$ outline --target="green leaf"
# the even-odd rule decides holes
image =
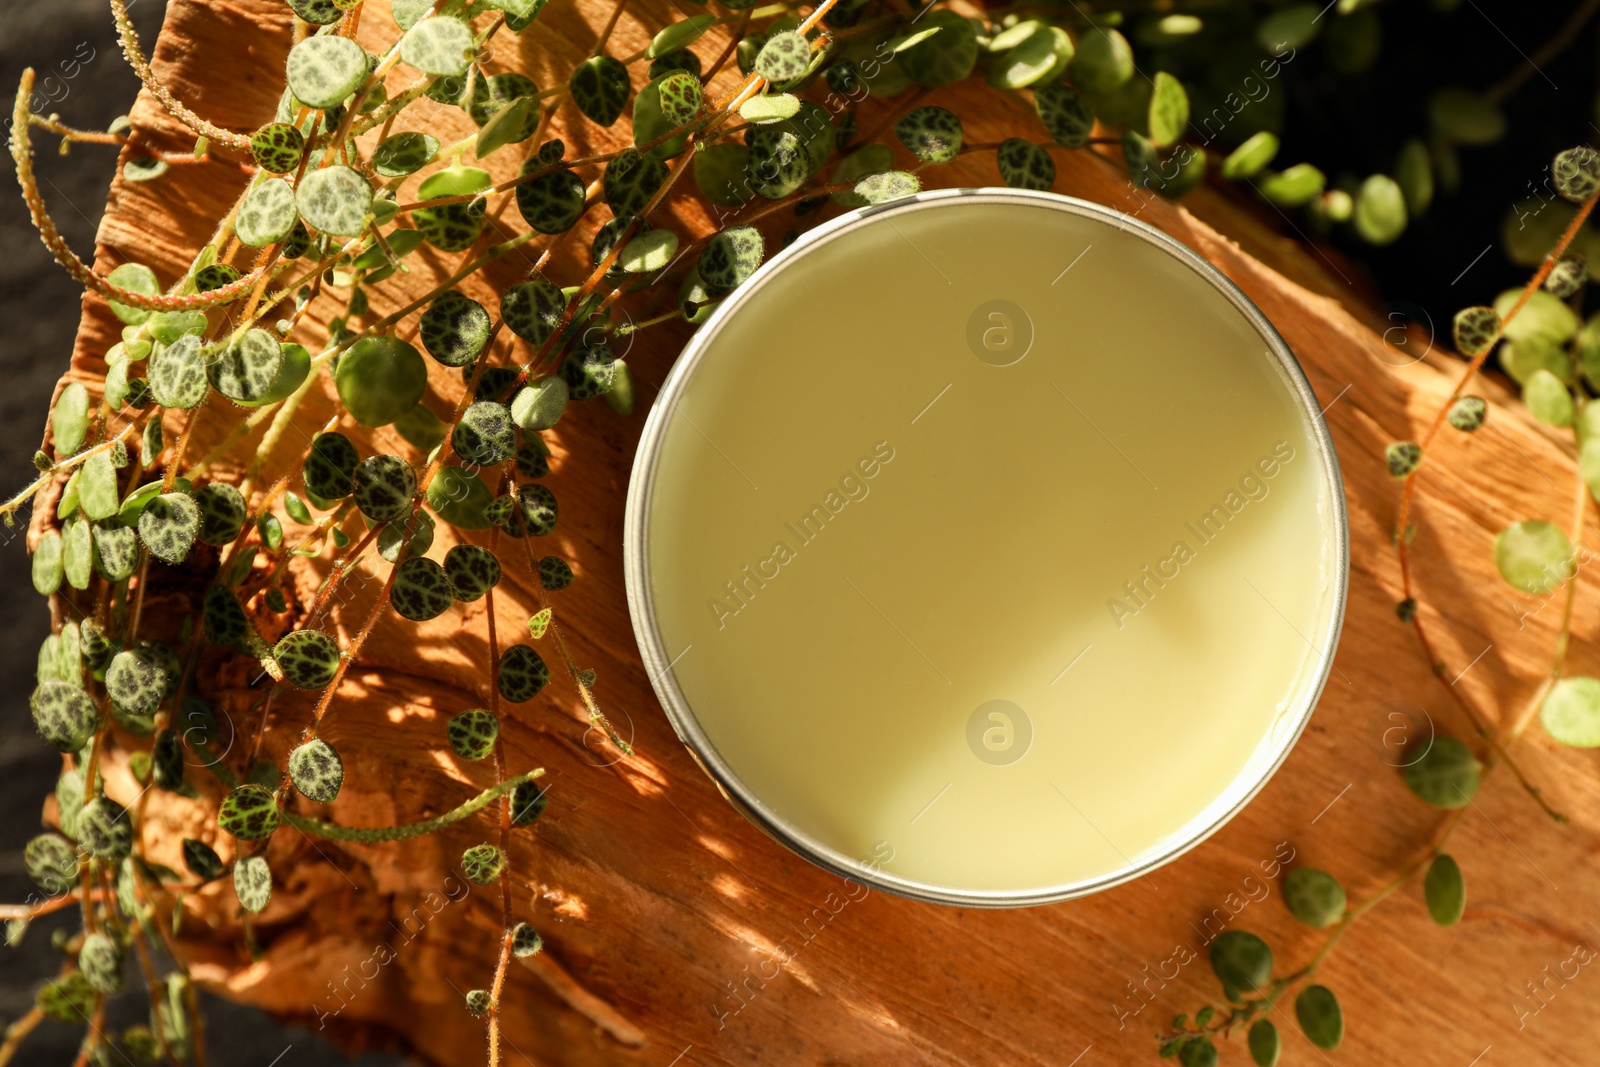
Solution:
[[[1566,534],[1553,524],[1539,519],[1515,523],[1503,530],[1496,538],[1494,553],[1497,566],[1504,578],[1516,588],[1531,595],[1540,595],[1558,586],[1572,576],[1572,548]]]
[[[531,136],[537,127],[539,108],[536,98],[529,96],[519,96],[498,110],[480,130],[474,149],[477,158],[482,159],[507,144],[520,142]]]
[[[1498,105],[1485,95],[1461,87],[1447,87],[1436,92],[1428,103],[1429,114],[1434,127],[1442,136],[1458,144],[1479,146],[1494,143],[1505,134],[1506,120]]]
[[[255,784],[244,784],[233,789],[222,801],[217,817],[219,828],[241,840],[258,840],[269,837],[279,827],[280,813],[272,792],[263,786]]]
[[[1541,719],[1546,730],[1555,740],[1570,746],[1587,748],[1600,747],[1600,681],[1592,677],[1568,677],[1556,682],[1544,700],[1541,710]]]
[[[107,277],[107,281],[115,286],[148,296],[160,296],[161,290],[158,279],[149,267],[135,263],[124,263],[113,269]],[[139,325],[148,320],[153,312],[149,310],[136,308],[111,301],[110,307],[119,319],[126,324]]]
[[[206,360],[201,350],[201,343],[197,337],[187,335],[170,345],[161,347],[151,358],[148,365],[151,394],[157,403],[165,407],[191,409],[203,402],[208,390]],[[159,425],[159,419],[151,423]]]
[[[1206,1036],[1188,1038],[1179,1049],[1178,1058],[1183,1067],[1216,1067],[1219,1060],[1219,1055],[1212,1039]]]
[[[154,497],[145,506],[138,519],[138,529],[141,541],[154,557],[172,565],[180,564],[188,553],[199,531],[201,519],[199,509],[191,497],[183,493],[169,493]]]
[[[772,33],[763,45],[756,57],[754,65],[755,71],[770,82],[785,83],[798,78],[805,73],[811,58],[810,42],[801,34],[792,30]]]
[[[793,117],[799,110],[801,102],[798,97],[788,94],[766,94],[751,97],[739,106],[740,115],[747,121],[757,124],[772,123]]]
[[[647,151],[642,147],[682,125],[668,118],[662,106],[658,79],[649,83],[635,96],[633,110],[633,135],[635,145],[651,159],[665,160],[682,152],[687,142],[688,132],[676,134]],[[662,79],[669,77],[672,71],[662,75]],[[580,180],[577,187],[583,188]]]
[[[61,534],[54,530],[46,530],[40,537],[33,551],[31,561],[31,576],[34,587],[41,596],[50,596],[59,588],[63,575],[63,544]]]
[[[402,177],[414,173],[433,159],[439,148],[439,141],[433,137],[419,132],[404,132],[384,139],[376,148],[372,158],[375,169],[380,176],[388,178]]]
[[[1539,421],[1549,425],[1563,427],[1572,425],[1574,410],[1572,395],[1561,379],[1547,369],[1538,369],[1525,381],[1523,398],[1533,416]]]
[[[1451,809],[1466,806],[1476,794],[1481,780],[1481,766],[1467,746],[1454,738],[1438,736],[1431,741],[1423,754],[1404,768],[1403,777],[1408,788],[1423,801],[1435,807]]]
[[[1432,862],[1424,879],[1424,896],[1430,915],[1438,925],[1448,926],[1458,922],[1463,915],[1466,901],[1464,879],[1458,863],[1448,854],[1439,854]]]
[[[1341,1008],[1338,999],[1327,987],[1320,985],[1310,985],[1297,996],[1295,1003],[1295,1014],[1301,1028],[1312,1044],[1321,1049],[1331,1051],[1337,1048],[1343,1037],[1344,1025]]]
[[[1356,194],[1352,222],[1357,234],[1370,244],[1382,246],[1391,243],[1402,234],[1408,221],[1405,196],[1399,184],[1386,175],[1371,175],[1363,182]]]
[[[1047,149],[1020,138],[1009,138],[1000,144],[996,152],[996,165],[1007,187],[1037,190],[1049,190],[1053,184],[1056,174],[1056,167]]]
[[[63,573],[69,586],[81,590],[87,588],[92,570],[93,557],[90,524],[80,516],[74,515],[63,528],[63,552],[62,559]]]
[[[1167,147],[1181,139],[1188,125],[1190,110],[1188,96],[1181,83],[1169,73],[1162,71],[1155,75],[1153,92],[1149,106],[1148,119],[1151,142],[1158,147]]]
[[[1070,37],[1060,28],[1032,21],[1018,26],[1033,26],[1032,31],[1010,46],[989,70],[988,83],[999,88],[1018,89],[1048,81],[1053,73],[1065,69],[1075,54]],[[1011,32],[1007,31],[996,37],[997,41]]]
[[[1285,903],[1294,917],[1302,923],[1316,929],[1324,929],[1336,923],[1344,916],[1346,908],[1346,894],[1338,880],[1324,871],[1305,867],[1293,869],[1284,880]]]
[[[295,98],[312,108],[327,109],[337,106],[354,92],[366,78],[369,70],[367,53],[354,40],[336,35],[318,35],[303,40],[290,50],[286,66],[288,86]]]
[[[1327,183],[1325,177],[1319,169],[1308,163],[1299,163],[1280,172],[1267,174],[1257,185],[1257,189],[1266,199],[1280,207],[1289,208],[1302,206],[1319,196]]]
[[[1124,36],[1115,29],[1090,27],[1079,36],[1076,53],[1071,63],[1071,76],[1075,85],[1083,91],[1092,94],[1110,93],[1130,80],[1134,72],[1134,60],[1131,47]]]
[[[1280,55],[1286,51],[1297,51],[1311,42],[1315,38],[1321,27],[1322,4],[1314,3],[1293,5],[1276,11],[1264,19],[1257,27],[1256,40],[1261,47],[1274,55]]]
[[[358,171],[346,166],[330,166],[307,173],[296,190],[296,205],[301,216],[308,225],[322,232],[339,236],[356,236],[362,232],[372,207],[373,192],[371,187]]]
[[[208,370],[209,383],[227,398],[242,402],[259,401],[268,394],[275,382],[283,362],[283,350],[276,337],[264,329],[251,328],[240,339],[212,358]]]
[[[484,515],[484,508],[493,501],[493,495],[489,488],[477,474],[459,467],[442,467],[429,484],[426,495],[429,507],[446,523],[458,529],[469,530],[487,529],[491,524]]]
[[[1412,138],[1403,146],[1397,160],[1395,177],[1402,190],[1408,215],[1415,217],[1425,212],[1431,203],[1434,193],[1432,163],[1427,147],[1420,139]]]
[[[420,354],[411,345],[392,337],[364,338],[341,356],[334,378],[339,396],[345,407],[362,425],[373,427],[388,425],[410,412],[420,400],[427,387],[427,368]]]
[[[1276,1027],[1270,1020],[1262,1019],[1253,1024],[1248,1035],[1248,1046],[1253,1062],[1259,1067],[1276,1067],[1281,1055],[1281,1039]]]
[[[64,387],[53,408],[51,427],[57,456],[65,457],[78,451],[86,438],[88,426],[89,398],[86,388],[82,383],[73,382]]]
[[[105,519],[117,513],[119,504],[116,469],[112,465],[109,452],[101,452],[92,456],[83,464],[78,484],[79,504],[87,518],[96,520]]]
[[[699,189],[712,203],[724,206],[737,206],[747,202],[755,195],[746,176],[750,151],[742,144],[720,143],[707,147],[698,148],[693,163],[695,180]],[[799,102],[796,98],[788,97],[797,111]],[[751,100],[770,99],[757,96]],[[851,180],[840,176],[839,181]]]
[[[1057,143],[1069,148],[1078,148],[1086,144],[1092,132],[1096,114],[1086,97],[1066,85],[1046,85],[1034,91],[1034,105],[1047,130]]]
[[[1210,961],[1214,972],[1220,980],[1246,991],[1263,988],[1271,979],[1273,968],[1273,955],[1267,944],[1258,936],[1243,930],[1229,930],[1219,935],[1212,943],[1210,949]]]
[[[1221,174],[1225,179],[1236,180],[1253,177],[1264,169],[1276,155],[1279,148],[1279,138],[1269,131],[1261,130],[1249,137],[1225,158],[1221,166]]]
[[[630,90],[627,68],[617,60],[608,56],[595,56],[578,65],[569,80],[569,88],[574,103],[585,117],[599,125],[608,127],[614,124],[625,108]]]
[[[705,14],[689,17],[666,27],[656,34],[647,50],[647,57],[653,59],[670,52],[683,48],[697,40],[720,20],[715,15]]]
[[[661,269],[670,264],[677,252],[679,244],[677,235],[672,230],[656,229],[632,238],[621,252],[618,262],[624,270],[630,273],[643,273]]]
[[[856,183],[853,191],[856,196],[871,204],[883,203],[917,193],[921,187],[920,180],[914,173],[901,171],[890,171],[869,176]]]
[[[923,28],[934,28],[940,31],[908,47],[897,55],[898,64],[905,76],[918,85],[934,88],[962,81],[972,72],[977,60],[979,48],[975,29],[971,21],[954,11],[940,8],[920,17]],[[893,64],[880,64],[880,70]]]
[[[1561,299],[1544,290],[1534,290],[1515,317],[1504,323],[1504,336],[1515,341],[1539,338],[1563,345],[1575,336],[1580,326],[1578,315]],[[1501,293],[1495,300],[1494,309],[1503,319],[1522,296],[1521,289],[1512,289]]]
[[[529,619],[527,624],[530,636],[534,640],[540,639],[547,630],[551,620],[552,612],[551,608],[544,608]]]

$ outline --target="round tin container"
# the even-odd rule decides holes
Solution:
[[[644,665],[675,731],[726,797],[762,830],[803,857],[851,881],[914,899],[953,906],[1000,907],[1033,905],[1077,897],[1123,883],[1177,857],[1220,827],[1253,797],[1282,762],[1304,728],[1329,673],[1344,612],[1348,575],[1348,535],[1343,490],[1334,450],[1316,398],[1288,347],[1262,314],[1237,287],[1188,247],[1139,220],[1100,205],[1053,194],[1005,189],[951,189],[926,192],[885,204],[851,211],[810,231],[772,258],[719,305],[686,346],[654,402],[638,448],[628,494],[624,537],[629,608]],[[1160,254],[1147,284],[1160,287],[1164,270],[1200,278],[1215,292],[1216,315],[1238,315],[1260,341],[1263,363],[1272,366],[1311,452],[1304,462],[1315,469],[1318,489],[1320,616],[1311,635],[1295,632],[1303,642],[1294,698],[1281,701],[1247,764],[1175,834],[1109,870],[1048,885],[972,887],[898,874],[859,848],[849,851],[800,825],[741,776],[737,767],[719,751],[684,690],[679,662],[689,649],[667,647],[658,613],[658,587],[651,560],[651,517],[664,480],[663,453],[672,417],[693,386],[719,336],[750,306],[772,299],[773,283],[828,246],[849,250],[852,239],[875,228],[893,227],[925,212],[954,213],[984,205],[1023,206],[1071,215],[1110,244],[1133,239]],[[817,293],[815,344],[828,344],[828,297]],[[925,314],[923,309],[884,305],[884,316]],[[737,345],[714,353],[718,360],[747,358]],[[776,689],[787,685],[780,670],[760,682]],[[1034,359],[1045,358],[1046,340],[1033,337]],[[996,367],[1007,360],[987,358],[974,344],[973,353]],[[1024,823],[1038,815],[1026,810],[1013,813]],[[995,422],[994,434],[1009,433],[1004,422]],[[992,551],[1003,557],[1008,546],[999,542]],[[826,670],[813,662],[795,670]],[[1151,662],[1148,671],[1159,672],[1165,665]],[[805,583],[798,574],[782,581]]]

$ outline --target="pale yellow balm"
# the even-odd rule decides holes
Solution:
[[[640,644],[665,702],[734,796],[780,836],[823,863],[929,899],[997,905],[1060,898],[1115,882],[1178,853],[1236,810],[1284,756],[1321,688],[1343,607],[1345,531],[1341,491],[1310,390],[1242,299],[1136,224],[1060,198],[1000,192],[929,197],[810,238],[743,287],[697,339],[658,399],[636,473],[630,520]]]

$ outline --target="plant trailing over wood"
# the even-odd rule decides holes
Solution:
[[[171,935],[180,896],[226,877],[247,920],[270,905],[274,839],[283,827],[343,842],[391,842],[471,822],[483,837],[460,857],[470,881],[501,890],[501,951],[463,1007],[486,1020],[488,1063],[497,1064],[507,963],[540,951],[541,935],[513,909],[510,836],[545,810],[537,771],[507,766],[504,738],[553,679],[544,648],[598,730],[629,755],[565,642],[552,596],[575,581],[570,563],[535,546],[560,520],[543,434],[587,399],[629,413],[634,386],[617,341],[669,320],[696,323],[754,272],[774,245],[765,230],[909,194],[954,158],[989,153],[1004,184],[1048,190],[1061,152],[1094,151],[1122,163],[1135,187],[1176,198],[1207,180],[1245,184],[1277,208],[1375,244],[1389,243],[1456,178],[1455,146],[1492,142],[1503,127],[1495,96],[1445,88],[1432,101],[1430,130],[1404,147],[1392,173],[1327,179],[1311,162],[1278,159],[1282,96],[1256,98],[1249,86],[1292,75],[1295,55],[1315,45],[1335,71],[1358,76],[1376,58],[1381,28],[1369,5],[1224,6],[1199,14],[1030,7],[996,17],[890,0],[728,0],[660,27],[647,49],[620,57],[607,47],[628,0],[616,0],[591,54],[560,84],[542,87],[494,60],[492,42],[538,24],[543,0],[286,0],[296,19],[277,115],[254,132],[218,128],[157,80],[120,0],[109,0],[127,58],[152,95],[196,136],[193,153],[151,153],[125,121],[106,133],[82,132],[31,110],[33,73],[23,75],[10,136],[19,182],[46,247],[125,324],[102,381],[59,391],[35,481],[0,506],[6,522],[37,496],[54,504],[33,545],[34,587],[76,609],[41,648],[32,711],[42,739],[63,753],[58,830],[33,839],[24,858],[42,898],[0,910],[14,942],[34,917],[72,907],[83,917],[66,966],[0,1046],[2,1066],[41,1021],[89,1022],[79,1062],[203,1063],[196,994]],[[396,827],[349,827],[306,811],[336,801],[354,765],[323,736],[347,674],[385,611],[420,623],[482,599],[490,622],[484,707],[456,709],[442,725],[437,747],[493,764],[495,784],[433,819]],[[1486,405],[1462,392],[1496,344],[1538,418],[1575,429],[1588,483],[1600,490],[1600,435],[1590,442],[1587,385],[1600,382],[1600,331],[1576,318],[1585,272],[1563,257],[1593,205],[1594,153],[1559,159],[1563,194],[1584,204],[1527,291],[1462,316],[1457,340],[1473,364],[1423,441],[1390,449],[1389,470],[1410,477],[1444,421],[1465,432],[1483,424]],[[99,275],[67,246],[53,224],[31,168],[34,130],[75,142],[124,146],[123,180],[158,182],[171,166],[237,167],[249,182],[180,278],[131,262]],[[1219,939],[1212,956],[1229,1003],[1177,1021],[1161,1047],[1190,1065],[1216,1059],[1214,1041],[1295,987],[1298,1022],[1319,1047],[1337,1045],[1344,1024],[1334,994],[1308,980],[1350,923],[1425,865],[1428,908],[1440,923],[1461,916],[1461,871],[1439,848],[1452,817],[1424,863],[1353,908],[1331,875],[1296,871],[1290,907],[1328,938],[1308,966],[1278,978],[1267,945],[1243,932]],[[997,144],[973,142],[937,90],[972,78],[1031,98],[1038,120]],[[1571,590],[1569,538],[1544,523],[1524,523],[1502,535],[1501,572],[1522,589]],[[151,788],[184,795],[211,813],[215,831],[183,842],[184,872],[150,862],[141,830]],[[1540,704],[1548,729],[1568,743],[1600,744],[1600,681],[1564,678],[1560,653]],[[225,752],[205,677],[222,656],[257,663],[265,677],[243,738]],[[1406,774],[1419,797],[1446,808],[1478,786],[1480,762],[1458,742],[1441,743]],[[494,591],[508,569],[528,573],[540,604],[522,644],[494,630]],[[598,128],[629,123],[628,147],[577,158],[544,131],[567,105]],[[457,263],[445,281],[418,299],[396,300],[386,285],[424,245]],[[148,992],[151,1023],[107,1035],[102,1020],[131,958]],[[714,210],[715,232],[682,235],[663,223],[662,205],[693,185]],[[173,632],[151,633],[144,614],[154,589],[186,598],[186,621]],[[375,554],[385,577],[364,615],[341,594],[358,565]],[[524,247],[538,255],[520,282],[491,293],[480,272]],[[106,795],[101,770],[116,753],[145,788],[123,804]],[[580,277],[547,276],[554,251],[587,240],[590,269]],[[316,695],[299,730],[272,717],[273,698],[298,690]],[[235,427],[203,457],[188,455],[198,420],[231,418]],[[469,115],[477,133],[448,145],[437,137],[441,107]],[[286,578],[317,560],[326,576],[309,603],[298,600]],[[1273,1023],[1255,1020],[1248,1041],[1257,1063],[1277,1059]],[[431,393],[426,361],[461,370],[459,396]],[[339,414],[311,426],[301,401],[332,386]],[[370,455],[356,441],[391,426],[408,448]],[[1402,616],[1428,645],[1407,573]],[[235,478],[220,463],[248,440],[256,450]],[[464,540],[437,558],[429,552],[441,523]],[[1508,749],[1462,704],[1497,763]],[[516,175],[496,182],[483,160],[514,158]],[[1417,483],[1405,482],[1401,529]]]

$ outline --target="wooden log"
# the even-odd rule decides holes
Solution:
[[[852,889],[768,840],[727,805],[672,734],[639,664],[624,603],[620,547],[624,489],[644,410],[687,335],[680,323],[642,331],[628,354],[642,402],[631,418],[580,408],[551,435],[563,522],[554,544],[580,575],[557,606],[580,665],[598,669],[598,697],[639,753],[624,761],[590,729],[572,686],[559,679],[506,728],[511,767],[547,767],[551,805],[534,830],[514,837],[515,910],[544,933],[545,952],[513,966],[505,995],[507,1058],[546,1064],[1096,1064],[1150,1062],[1167,1019],[1217,997],[1204,946],[1221,929],[1250,928],[1271,940],[1284,970],[1303,964],[1323,936],[1297,926],[1279,901],[1284,856],[1335,872],[1359,901],[1416,856],[1442,819],[1408,794],[1372,737],[1393,701],[1422,707],[1441,731],[1469,732],[1394,610],[1400,586],[1391,537],[1399,493],[1380,462],[1389,441],[1414,436],[1447,395],[1459,361],[1386,345],[1347,269],[1308,244],[1281,236],[1228,196],[1203,189],[1178,206],[1139,193],[1103,158],[1059,151],[1056,190],[1127,210],[1197,249],[1244,289],[1286,337],[1324,403],[1344,469],[1354,551],[1350,606],[1333,678],[1304,738],[1268,788],[1218,835],[1152,876],[1086,900],[1018,911],[962,911]],[[1348,1036],[1332,1062],[1468,1064],[1485,1051],[1524,1062],[1580,1063],[1597,1032],[1580,977],[1546,981],[1597,933],[1600,782],[1591,757],[1551,743],[1534,727],[1519,750],[1528,771],[1573,823],[1555,826],[1502,770],[1492,777],[1451,844],[1469,883],[1468,915],[1457,929],[1434,928],[1411,886],[1354,926],[1320,975],[1344,1000]],[[469,888],[453,869],[463,848],[491,835],[487,822],[404,844],[340,846],[280,830],[269,851],[279,881],[249,956],[230,890],[216,885],[184,899],[181,946],[209,987],[361,1044],[395,1035],[433,1063],[481,1063],[484,1028],[463,1010],[462,992],[489,983],[499,927],[498,892]],[[1493,534],[1522,517],[1569,522],[1576,475],[1571,452],[1488,383],[1489,429],[1444,437],[1422,470],[1416,541],[1422,608],[1454,684],[1502,725],[1517,716],[1548,666],[1561,608],[1515,593],[1494,574]],[[418,628],[386,618],[344,684],[324,734],[345,753],[347,783],[330,816],[357,827],[418,820],[452,806],[489,783],[491,770],[440,755],[444,717],[486,700],[486,621],[482,601]],[[280,0],[172,0],[155,60],[160,77],[199,114],[244,132],[271,118],[291,29]],[[115,185],[99,236],[98,270],[134,259],[177,277],[246,181],[238,169],[219,162],[174,167],[159,183]],[[554,0],[526,35],[495,38],[495,61],[551,86],[590,52],[611,5]],[[1023,98],[963,84],[926,97],[962,113],[973,141],[1044,135]],[[177,868],[180,838],[198,835],[231,856],[234,842],[212,828],[213,788],[200,804],[158,795],[143,835],[154,859]],[[118,326],[100,299],[87,298],[71,374],[96,393]],[[248,664],[206,660],[200,678],[244,733],[255,695]],[[610,51],[631,54],[676,13],[670,0],[634,0],[622,15]],[[381,315],[448,272],[454,260],[425,248],[374,303]],[[552,126],[574,156],[619,147],[626,124],[598,133],[567,102]],[[293,696],[275,703],[264,753],[281,763],[311,708]],[[1573,666],[1595,667],[1596,578],[1581,572]],[[147,144],[182,152],[194,142],[146,95],[133,114]],[[500,633],[518,633],[534,601],[515,568],[496,601]],[[924,172],[938,185],[998,184],[990,154]],[[548,274],[566,281],[586,272],[589,223],[557,246]],[[533,243],[467,287],[482,297],[526,274],[543,243]],[[193,585],[173,581],[151,605],[154,627],[192,610]],[[203,455],[238,419],[212,406],[198,422],[189,457]],[[695,195],[676,197],[662,223],[703,234],[708,208]],[[327,571],[322,560],[296,565],[289,626]],[[379,586],[371,571],[340,610],[346,637]],[[328,393],[312,393],[298,424],[307,435],[335,412]],[[394,31],[376,0],[368,0],[361,32],[370,46]],[[1320,1062],[1285,1013],[1286,1064]],[[896,105],[874,100],[861,107],[862,129],[873,129]],[[441,111],[441,141],[471,132],[462,115]],[[453,401],[460,379],[432,366],[433,391]],[[219,473],[238,472],[258,434],[219,461]],[[782,213],[766,221],[770,237],[811,222]],[[114,765],[108,789],[125,798],[137,789]],[[717,29],[695,46],[708,59],[727,41]],[[392,452],[407,448],[391,429],[369,439]],[[324,323],[337,309],[325,298],[312,318]]]

